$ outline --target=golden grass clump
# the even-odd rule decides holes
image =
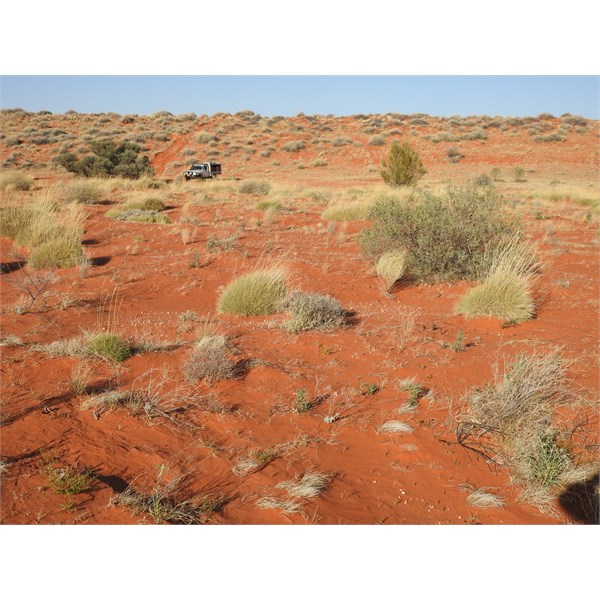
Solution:
[[[323,218],[327,220],[338,221],[346,221],[363,220],[367,218],[372,204],[373,203],[361,200],[356,200],[354,201],[336,201],[329,205],[322,215]]]
[[[375,268],[378,276],[385,285],[385,289],[389,291],[397,281],[401,279],[406,272],[407,260],[407,253],[402,250],[394,250],[384,253],[378,260]]]
[[[466,293],[456,306],[456,312],[468,318],[487,316],[498,318],[506,322],[521,323],[534,317],[536,306],[531,289],[533,276],[539,269],[535,247],[528,242],[519,240],[518,236],[513,236],[490,251],[484,262],[490,266],[487,275],[480,284]]]
[[[34,268],[52,268],[69,267],[77,265],[82,257],[81,240],[83,233],[83,221],[84,217],[81,206],[74,203],[63,205],[56,202],[50,192],[28,205],[11,202],[0,211],[0,234],[14,240],[17,244],[29,247],[31,252],[30,266]]]
[[[83,204],[95,204],[100,202],[102,198],[102,188],[104,182],[100,182],[97,180],[89,179],[91,180],[75,180],[71,182],[65,187],[64,194],[67,201],[72,202],[77,202]]]
[[[286,282],[287,274],[284,268],[280,266],[273,266],[260,269],[234,279],[223,291],[218,301],[217,309],[219,313],[224,313],[248,316],[268,315],[277,312],[279,305],[286,295],[287,289]]]
[[[10,171],[0,175],[0,191],[28,191],[33,185],[33,178],[28,175],[27,174],[15,171]]]

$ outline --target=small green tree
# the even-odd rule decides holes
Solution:
[[[406,186],[413,186],[427,172],[417,152],[405,141],[401,146],[397,142],[393,142],[388,156],[382,160],[382,166],[381,175],[385,183],[393,187]]]

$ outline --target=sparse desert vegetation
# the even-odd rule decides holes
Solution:
[[[597,519],[598,445],[598,247],[599,243],[598,122],[571,115],[528,117],[385,115],[265,117],[246,110],[235,114],[52,114],[3,110],[3,136],[0,140],[0,211],[2,308],[1,523],[253,523],[592,523]],[[218,180],[185,181],[180,173],[189,163],[212,158],[224,166]]]

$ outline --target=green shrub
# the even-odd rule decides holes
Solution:
[[[241,276],[234,280],[225,288],[218,301],[218,312],[248,316],[272,314],[276,312],[287,291],[286,282],[286,273],[282,268],[277,267],[273,268],[266,268]]]
[[[486,248],[513,230],[514,226],[502,213],[503,201],[492,187],[480,187],[470,181],[461,186],[449,187],[442,196],[424,192],[414,194],[405,201],[389,198],[376,201],[368,216],[373,222],[371,228],[363,230],[359,236],[359,242],[365,254],[372,256],[379,256],[388,251],[407,250],[407,270],[420,280],[433,280],[474,279],[486,270],[486,262],[492,258],[486,254]]]
[[[302,141],[297,140],[299,141],[291,141],[283,145],[282,148],[284,151],[291,152],[297,152],[305,148],[305,143]]]
[[[52,488],[56,493],[66,495],[75,495],[86,491],[89,489],[93,479],[89,472],[83,470],[79,470],[72,467],[60,468],[50,466],[46,469],[49,482]]]
[[[514,177],[516,182],[524,182],[525,180],[525,171],[522,167],[518,166],[517,166],[513,169]]]
[[[246,181],[241,184],[238,191],[242,194],[255,195],[261,195],[265,196],[269,194],[271,190],[271,183],[264,181],[256,181],[252,180],[250,181]]]
[[[382,160],[382,166],[381,175],[385,183],[393,187],[415,185],[417,181],[423,177],[427,172],[423,165],[419,156],[407,142],[403,143],[401,147],[397,142],[393,142],[388,156]]]
[[[139,145],[131,142],[123,142],[117,145],[113,140],[107,139],[93,141],[90,145],[91,153],[79,159],[74,153],[64,152],[58,155],[55,160],[57,164],[69,171],[85,177],[121,177],[131,179],[137,179],[145,175],[152,175],[154,171],[147,156],[140,156],[142,149]]]
[[[342,326],[344,322],[344,311],[342,305],[331,296],[300,292],[296,291],[281,304],[281,309],[290,313],[291,319],[282,325],[285,329],[294,333],[311,330],[327,330]]]
[[[14,172],[7,172],[0,175],[0,190],[4,191],[7,190],[27,191],[33,186],[33,179],[24,173],[12,171]]]
[[[113,362],[122,362],[131,356],[131,350],[128,344],[116,334],[107,333],[97,335],[90,340],[88,347],[89,353],[104,358]]]
[[[76,266],[80,262],[83,252],[79,243],[68,238],[56,238],[43,243],[33,248],[28,262],[29,266],[34,269],[42,269],[65,268]]]

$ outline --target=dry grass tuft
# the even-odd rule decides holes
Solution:
[[[412,426],[404,422],[396,420],[391,420],[384,423],[377,428],[377,433],[411,433],[413,430]]]
[[[375,268],[377,274],[383,282],[387,291],[391,289],[395,283],[401,279],[406,272],[407,262],[407,252],[400,250],[385,252],[378,260]]]
[[[281,499],[270,496],[267,496],[258,500],[255,505],[259,508],[264,509],[278,509],[285,513],[296,513],[301,512],[301,504],[291,499]]]
[[[307,471],[300,477],[293,480],[279,483],[275,487],[286,491],[288,495],[294,498],[310,498],[318,496],[325,492],[334,476],[332,475]]]
[[[496,495],[487,492],[483,489],[476,489],[466,498],[467,505],[479,508],[499,508],[504,506],[504,501]]]

